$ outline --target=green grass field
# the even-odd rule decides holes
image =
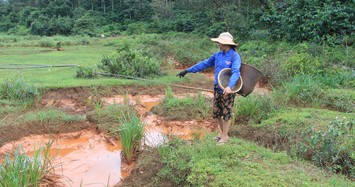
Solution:
[[[64,51],[58,51],[54,49],[34,47],[28,48],[17,47],[11,48],[1,48],[0,58],[1,57],[0,67],[12,67],[7,64],[22,64],[15,67],[26,67],[26,65],[62,65],[71,64],[79,66],[97,66],[103,55],[111,53],[116,49],[110,47],[106,47],[102,45],[81,45],[79,46],[66,46]],[[77,86],[108,85],[124,83],[127,81],[115,79],[94,79],[96,80],[80,79],[76,78],[76,67],[52,67],[50,68],[20,69],[5,69],[0,70],[0,80],[3,80],[7,78],[15,77],[20,75],[24,76],[26,80],[38,87],[43,88],[76,87]]]

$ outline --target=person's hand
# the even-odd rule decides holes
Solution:
[[[225,88],[223,92],[224,95],[227,95],[231,93],[232,92],[230,87],[229,86]]]
[[[179,74],[175,75],[180,77],[180,78],[185,76],[188,72],[189,71],[185,70],[183,72],[182,70]]]

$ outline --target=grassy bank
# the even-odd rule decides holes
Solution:
[[[142,154],[136,170],[134,171],[132,175],[125,179],[124,186],[139,186],[143,185],[150,186],[155,186],[161,184],[168,186],[352,186],[355,184],[343,177],[328,173],[308,163],[301,160],[291,158],[285,153],[275,153],[268,149],[260,147],[253,143],[234,138],[226,145],[219,146],[212,139],[211,135],[202,140],[191,144],[183,141],[173,141],[164,145],[156,150],[152,150]]]

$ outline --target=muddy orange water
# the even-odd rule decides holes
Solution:
[[[73,133],[54,135],[35,135],[24,138],[18,141],[11,142],[0,148],[0,155],[12,152],[21,146],[27,155],[31,155],[37,149],[44,146],[50,142],[53,142],[51,149],[51,155],[55,156],[55,173],[61,176],[60,182],[65,186],[79,187],[80,186],[113,186],[120,182],[125,177],[130,174],[132,166],[122,165],[121,153],[122,147],[120,142],[93,130],[85,130]],[[152,114],[142,115],[142,122],[145,124],[145,133],[141,145],[153,147],[161,145],[172,137],[178,137],[184,139],[197,139],[202,138],[207,131],[211,131],[213,124],[208,121],[187,121],[183,122],[177,121],[167,121],[162,117]],[[119,104],[125,101],[135,105],[141,114],[144,114],[160,103],[164,96],[149,96],[145,95],[139,96],[117,96],[102,99],[107,104]],[[69,108],[75,105],[71,102],[63,101],[61,107],[67,107]],[[188,95],[182,95],[178,97],[185,97]],[[70,103],[65,106],[65,103]]]
[[[15,142],[12,142],[5,145],[0,149],[0,153],[5,153],[13,151],[20,145],[29,157],[34,151],[48,143],[53,141],[50,152],[55,158],[53,165],[56,173],[57,174],[62,176],[61,183],[65,186],[80,186],[81,183],[84,186],[92,185],[93,186],[112,186],[120,181],[122,177],[127,175],[121,169],[121,150],[122,148],[120,142],[111,140],[110,141],[102,134],[89,130],[73,133],[54,135],[39,135],[27,137]]]

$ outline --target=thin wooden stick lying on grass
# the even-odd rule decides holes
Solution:
[[[97,74],[105,76],[108,76],[119,77],[131,79],[144,81],[149,82],[155,83],[158,84],[164,84],[170,86],[183,88],[187,89],[191,89],[203,91],[209,92],[213,92],[215,91],[211,89],[199,88],[193,87],[181,85],[166,83],[164,83],[152,80],[145,79],[136,77],[121,75],[117,74],[113,74],[107,73],[97,72]]]

